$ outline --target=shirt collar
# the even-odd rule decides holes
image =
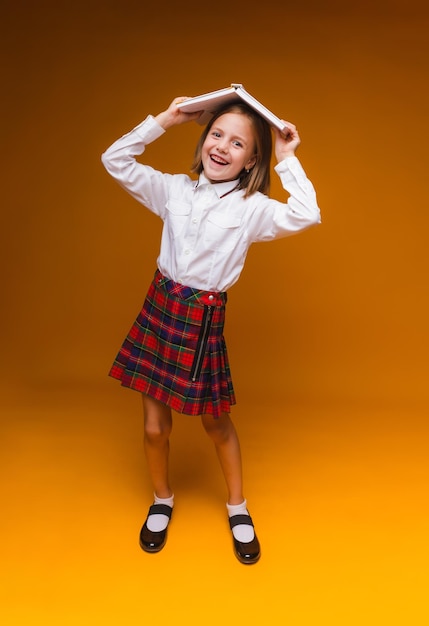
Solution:
[[[199,175],[199,178],[194,187],[194,190],[201,186],[206,185],[210,185],[214,190],[219,198],[235,189],[239,183],[239,179],[224,182],[216,183],[211,183],[205,176],[203,172]]]

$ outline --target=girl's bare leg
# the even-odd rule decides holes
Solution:
[[[258,539],[254,531],[253,523],[247,509],[247,503],[243,496],[241,452],[238,437],[234,426],[228,413],[222,413],[219,419],[214,419],[212,415],[202,415],[201,417],[204,428],[213,441],[225,479],[228,491],[228,502],[227,506],[233,538],[233,543],[236,556],[241,563],[253,564],[259,560],[261,551]]]
[[[218,419],[214,419],[212,415],[201,415],[202,423],[207,433],[214,443],[216,451],[226,483],[228,492],[228,504],[241,504],[244,500],[243,492],[242,465],[240,445],[236,431],[232,421],[228,413],[222,413]]]
[[[173,493],[170,487],[168,466],[169,458],[169,439],[172,428],[172,417],[170,408],[149,396],[143,395],[144,423],[144,446],[148,470],[153,486],[155,494],[160,498],[169,498]]]
[[[158,401],[143,394],[144,422],[144,445],[148,469],[155,495],[155,502],[150,508],[147,518],[140,532],[140,546],[147,552],[158,552],[164,547],[167,536],[167,529],[173,506],[173,496],[169,483],[168,463],[169,459],[169,439],[172,427],[172,418],[170,409]]]

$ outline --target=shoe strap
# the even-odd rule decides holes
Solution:
[[[171,519],[172,511],[172,507],[169,506],[164,504],[154,504],[150,506],[148,515],[160,514],[165,515],[170,519]]]
[[[231,530],[236,526],[242,524],[253,526],[254,526],[253,523],[252,519],[250,515],[242,514],[239,514],[229,517],[229,522]]]

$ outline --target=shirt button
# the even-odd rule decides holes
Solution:
[[[185,255],[189,255],[190,254],[190,250],[188,249],[185,250]]]
[[[214,299],[214,297],[212,294],[208,296],[208,299],[211,301],[215,300]]]
[[[195,218],[193,218],[192,221],[193,224],[196,224],[197,223],[197,219]]]

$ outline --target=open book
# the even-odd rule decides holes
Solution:
[[[217,109],[228,103],[243,100],[256,111],[271,125],[276,127],[283,132],[286,128],[284,123],[273,113],[245,90],[242,84],[238,84],[232,83],[230,87],[218,90],[190,98],[177,104],[179,108],[186,112],[192,113],[200,110],[205,112],[196,120],[200,124],[206,124]]]

